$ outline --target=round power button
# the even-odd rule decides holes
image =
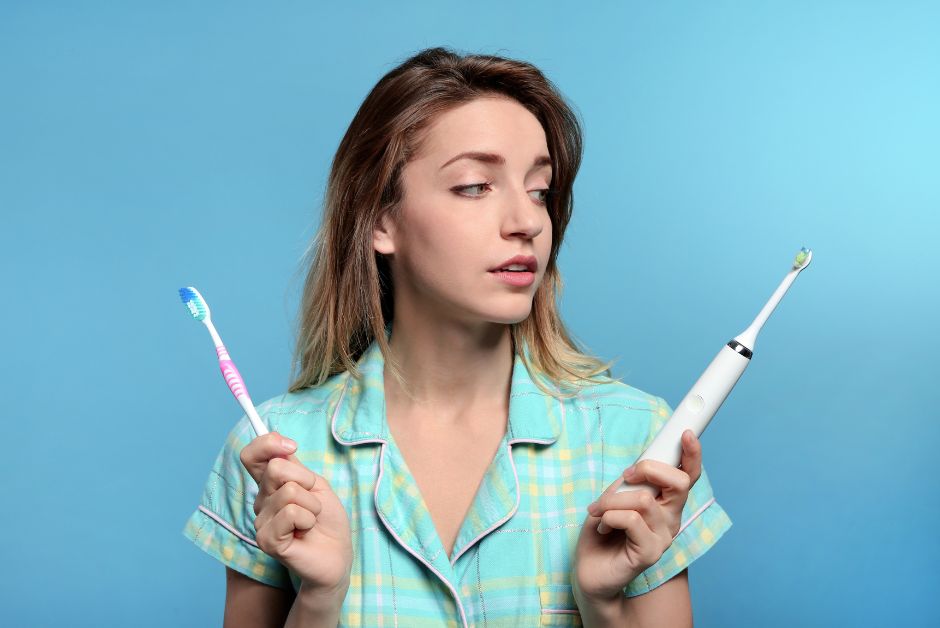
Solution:
[[[705,405],[704,400],[700,395],[695,395],[690,398],[688,404],[690,410],[697,413],[701,411]]]

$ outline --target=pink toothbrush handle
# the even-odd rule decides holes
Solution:
[[[253,405],[243,379],[224,346],[220,342],[216,347],[221,371],[226,383],[246,414],[257,436],[268,433],[268,428],[261,419]]]
[[[240,400],[242,396],[248,398],[247,389],[241,376],[233,361],[230,358],[224,346],[218,346],[217,351],[221,372],[226,383],[235,397]]]

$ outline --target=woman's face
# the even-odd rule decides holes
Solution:
[[[445,317],[469,323],[487,322],[514,323],[525,319],[530,312],[534,294],[541,282],[551,247],[552,231],[545,190],[550,187],[552,172],[545,134],[538,120],[517,101],[501,97],[481,97],[439,115],[426,130],[420,153],[402,169],[403,196],[400,219],[396,224],[386,218],[374,234],[374,249],[390,256],[395,295],[396,317],[408,311],[434,317]],[[514,283],[491,271],[517,255],[534,257],[536,266],[530,285],[518,285],[527,277],[522,273],[506,274]],[[458,155],[476,152],[476,157]]]

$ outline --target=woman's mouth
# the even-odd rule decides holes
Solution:
[[[535,273],[525,270],[495,270],[488,273],[494,276],[500,281],[512,286],[521,287],[525,287],[531,285],[534,281]]]

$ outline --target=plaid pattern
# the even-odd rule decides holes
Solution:
[[[364,378],[357,380],[344,371],[320,386],[270,399],[257,408],[266,425],[298,442],[297,456],[306,466],[326,477],[349,514],[354,552],[350,586],[341,612],[340,626],[394,626],[405,628],[428,626],[581,626],[570,582],[574,551],[587,508],[642,452],[672,412],[664,400],[618,382],[584,388],[578,397],[561,401],[544,394],[532,380],[519,355],[514,358],[507,432],[483,479],[448,558],[424,502],[384,419],[383,358],[375,341],[358,361]],[[299,578],[256,546],[252,506],[258,487],[241,464],[238,453],[254,436],[245,416],[230,433],[210,473],[198,508],[189,518],[182,533],[204,551],[234,569],[271,586],[299,588]],[[704,469],[684,508],[682,528],[662,558],[625,587],[627,597],[645,593],[673,577],[707,551],[732,524],[714,497]]]

